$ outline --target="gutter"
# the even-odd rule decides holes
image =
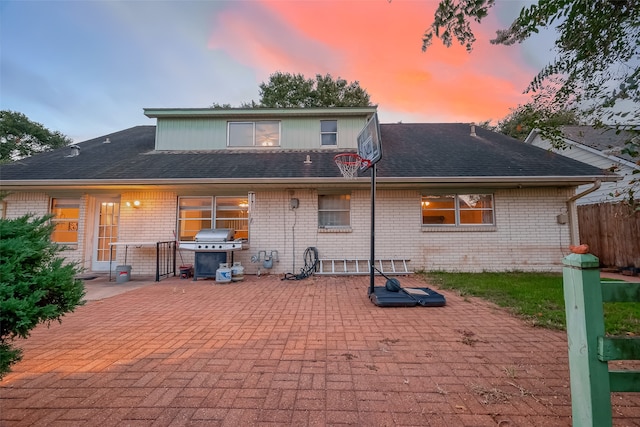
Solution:
[[[221,185],[242,185],[311,184],[338,184],[342,183],[359,184],[370,184],[370,177],[362,176],[352,180],[347,180],[342,177],[321,177],[305,178],[301,177],[283,178],[202,178],[122,179],[54,179],[24,180],[2,180],[3,187],[21,188],[30,187],[36,188],[49,187],[133,186],[190,185],[204,185],[208,184]],[[427,186],[439,184],[498,184],[502,186],[516,188],[524,186],[583,185],[596,181],[617,181],[622,178],[617,175],[602,175],[598,176],[525,176],[491,177],[482,176],[456,177],[377,177],[377,183],[393,185],[416,184]]]
[[[596,180],[593,184],[593,186],[584,191],[580,193],[575,195],[567,200],[567,209],[569,222],[570,240],[570,244],[575,246],[580,245],[578,221],[577,209],[575,201],[599,189],[601,185],[601,180]]]

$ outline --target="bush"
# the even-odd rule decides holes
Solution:
[[[83,303],[85,291],[82,281],[75,278],[81,269],[75,264],[64,264],[64,259],[57,255],[63,248],[49,240],[54,227],[49,221],[51,216],[36,218],[30,214],[13,220],[0,219],[0,379],[10,371],[11,366],[22,359],[22,351],[11,344],[16,337],[27,338],[31,330],[41,323],[50,324],[54,319],[61,323],[61,317]]]

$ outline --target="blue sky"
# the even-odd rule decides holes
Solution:
[[[506,27],[521,9],[523,2],[501,0],[481,26],[474,27],[478,41],[471,55],[458,46],[448,49],[436,44],[426,54],[421,52],[421,36],[431,21],[437,1],[369,0],[331,1],[16,1],[0,0],[0,108],[21,112],[50,129],[60,131],[78,142],[134,126],[155,123],[143,115],[143,108],[209,107],[214,102],[236,105],[259,98],[258,86],[274,72],[301,73],[310,78],[319,73],[359,82],[378,106],[381,122],[463,122],[499,119],[528,99],[521,93],[538,69],[550,60],[551,39],[543,36],[516,47],[494,46],[488,42],[497,29]]]

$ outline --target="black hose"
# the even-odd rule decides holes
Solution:
[[[313,247],[308,247],[304,253],[304,258],[305,264],[300,273],[298,274],[286,273],[282,280],[301,280],[311,276],[318,268],[319,261],[318,256],[318,252],[317,248]]]

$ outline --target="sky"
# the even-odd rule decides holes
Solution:
[[[516,46],[498,46],[488,43],[498,29],[507,28],[526,3],[518,0],[498,0],[483,23],[473,26],[477,41],[471,54],[458,44],[447,49],[437,39],[426,53],[421,52],[422,36],[432,22],[437,0],[292,0],[178,1],[142,0],[132,1],[100,0],[48,1],[0,0],[0,109],[17,111],[53,131],[59,131],[79,142],[135,126],[156,124],[142,113],[144,108],[207,108],[214,103],[235,105],[259,99],[259,86],[277,71],[315,78],[316,73],[358,82],[369,94],[382,123],[497,121],[530,98],[522,93],[535,74],[552,59],[553,38],[543,34]]]

